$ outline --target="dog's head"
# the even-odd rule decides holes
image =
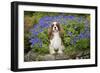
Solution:
[[[59,32],[60,37],[62,35],[64,31],[60,24],[57,22],[53,22],[52,24],[48,29],[48,33],[49,39],[51,39],[53,35],[53,32]]]
[[[51,26],[51,30],[54,32],[56,32],[60,31],[60,26],[58,22],[53,22]]]

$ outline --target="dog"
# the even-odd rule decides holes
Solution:
[[[55,53],[59,54],[63,54],[64,46],[62,40],[63,33],[64,31],[58,22],[53,22],[52,24],[48,29],[48,35],[50,44],[49,45],[49,50],[50,54],[57,54]]]

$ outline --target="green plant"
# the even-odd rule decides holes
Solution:
[[[28,46],[25,48],[29,48],[27,47],[31,46],[31,49],[35,52],[39,54],[44,55],[49,53],[49,44],[48,33],[48,29],[51,25],[52,22],[55,21],[59,22],[61,26],[64,30],[63,39],[64,47],[65,45],[64,53],[70,56],[70,57],[75,56],[77,56],[75,55],[82,51],[90,50],[90,21],[89,23],[90,19],[90,15],[88,14],[83,14],[67,13],[62,13],[46,12],[25,12],[25,15],[29,15],[33,19],[32,21],[32,25],[30,31],[27,32],[27,34],[25,30],[25,36],[24,40],[25,46]],[[27,45],[27,42],[31,43],[31,45]],[[27,38],[25,37],[29,34],[30,34]]]

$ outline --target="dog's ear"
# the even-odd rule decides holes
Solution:
[[[57,25],[59,32],[61,29],[60,24],[59,23],[55,24]]]
[[[52,27],[49,27],[48,30],[48,38],[51,39],[52,33]]]
[[[64,30],[62,26],[60,25],[59,24],[60,28],[60,32],[59,32],[61,37],[63,37],[64,33]]]

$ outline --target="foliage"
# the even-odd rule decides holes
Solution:
[[[47,31],[49,30],[46,30],[50,27],[52,22],[55,21],[59,22],[63,29],[64,29],[64,33],[63,40],[65,48],[64,52],[68,54],[68,53],[70,54],[75,53],[73,54],[77,53],[77,49],[78,51],[82,51],[90,49],[90,15],[88,14],[81,14],[65,13],[60,13],[44,12],[32,12],[30,13],[26,12],[25,14],[27,15],[28,14],[32,17],[34,22],[33,22],[32,26],[33,25],[31,29],[30,28],[29,33],[31,33],[29,37],[28,38],[29,40],[30,38],[29,43],[31,43],[30,48],[31,46],[32,50],[40,54],[45,54],[49,53],[49,46],[48,48],[49,44],[48,35]],[[27,35],[26,33],[25,35]]]

